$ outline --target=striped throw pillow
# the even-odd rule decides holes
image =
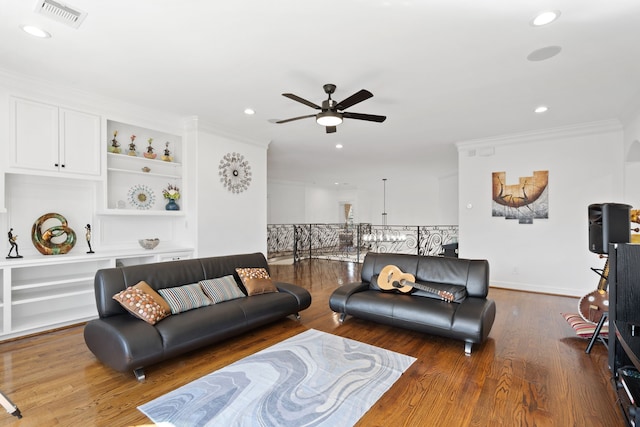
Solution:
[[[211,305],[211,302],[203,292],[198,282],[193,284],[185,285],[178,287],[159,289],[158,292],[167,302],[171,309],[172,314],[176,314],[197,308]]]
[[[245,297],[245,294],[241,291],[232,275],[228,275],[223,277],[205,280],[198,282],[206,295],[214,304],[229,300]]]
[[[577,336],[584,338],[591,338],[595,332],[596,326],[595,324],[587,322],[577,313],[560,313],[574,330]],[[604,338],[608,338],[608,321],[603,326],[600,332],[600,336]]]

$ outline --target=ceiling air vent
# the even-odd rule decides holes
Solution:
[[[78,28],[87,16],[87,13],[78,9],[62,3],[51,0],[37,0],[35,7],[35,11],[52,19],[65,24],[73,28]]]

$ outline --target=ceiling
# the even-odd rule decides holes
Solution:
[[[77,30],[34,12],[35,0],[3,0],[0,5],[0,68],[56,84],[184,116],[198,116],[203,124],[251,141],[268,143],[268,179],[331,185],[363,186],[365,181],[418,168],[437,175],[448,175],[457,169],[455,142],[614,118],[623,119],[640,108],[640,2],[636,0],[331,0],[308,2],[297,0],[188,0],[64,0],[67,5],[88,12],[85,20]],[[338,86],[333,98],[339,101],[364,88],[375,95],[347,111],[388,116],[384,123],[346,120],[330,135],[311,118],[279,125],[272,121],[314,113],[313,109],[280,95],[288,91],[319,105],[326,97],[322,87],[327,82]],[[539,11],[560,10],[560,19],[545,27],[534,27],[530,22]],[[550,46],[561,46],[561,53],[547,60],[529,61],[529,53]],[[20,24],[37,24],[53,36],[39,40],[21,31]],[[550,111],[535,115],[534,108],[544,103]],[[246,107],[256,110],[254,115],[243,114]]]

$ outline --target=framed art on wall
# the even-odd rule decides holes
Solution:
[[[503,217],[506,219],[517,219],[520,224],[532,224],[534,219],[548,219],[549,212],[548,199],[548,191],[549,171],[534,171],[532,176],[523,177],[519,177],[517,184],[506,184],[506,172],[492,172],[492,216],[497,217]]]

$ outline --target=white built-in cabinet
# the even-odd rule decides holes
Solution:
[[[12,109],[14,128],[12,144],[12,153],[10,167],[14,168],[45,172],[58,172],[68,174],[76,174],[100,176],[100,155],[101,119],[98,115],[64,108],[44,103],[18,98],[12,98]]]
[[[25,257],[18,259],[0,259],[0,341],[82,322],[97,316],[93,282],[96,271],[103,268],[179,260],[193,257],[193,249],[167,240],[167,229],[178,228],[175,224],[185,221],[184,210],[166,211],[162,190],[170,184],[179,188],[183,197],[182,165],[183,151],[182,138],[177,135],[112,120],[87,112],[19,97],[10,97],[11,109],[10,158],[1,174],[10,191],[5,192],[7,227],[18,227],[22,236],[35,219],[52,206],[51,199],[41,196],[49,194],[56,200],[82,195],[80,202],[61,204],[73,214],[101,225],[103,235],[119,231],[125,225],[137,229],[160,223],[143,237],[159,237],[162,243],[154,250],[141,249],[133,236],[121,248],[110,242],[92,254],[84,253],[83,232],[78,234],[78,244],[66,255],[32,254],[24,255],[25,237],[21,239],[20,253]],[[134,189],[143,189],[153,195],[155,201],[150,205],[132,204],[130,198]],[[144,157],[150,137],[157,157],[153,159]],[[121,153],[112,152],[111,146],[116,130]],[[136,153],[129,156],[130,135],[135,135]],[[162,160],[165,148],[170,151],[171,161]],[[85,223],[77,220],[73,227],[77,233]],[[23,197],[38,199],[30,204],[24,202]],[[16,206],[20,206],[20,212],[15,212]],[[100,238],[99,231],[93,238]]]
[[[144,252],[133,250],[80,255],[56,255],[27,259],[15,259],[0,262],[2,293],[0,297],[0,341],[12,338],[81,322],[97,317],[94,289],[94,276],[98,269],[155,262],[171,261],[192,258],[192,251],[188,250],[146,251]]]

